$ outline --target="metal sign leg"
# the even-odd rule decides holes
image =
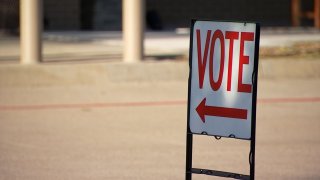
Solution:
[[[192,133],[189,132],[188,131],[186,139],[187,137],[186,144],[187,144],[186,151],[186,174],[185,179],[187,180],[191,180],[192,178],[192,151],[193,141],[193,137]]]

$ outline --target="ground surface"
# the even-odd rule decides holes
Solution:
[[[185,167],[185,148],[187,86],[187,81],[173,81],[169,82],[148,82],[112,83],[103,85],[79,84],[75,83],[67,86],[18,86],[0,87],[0,180],[17,179],[31,180],[40,179],[136,179],[147,180],[184,179]],[[320,83],[320,79],[299,79],[295,80],[285,79],[263,79],[259,81],[257,116],[256,171],[256,179],[320,179]],[[195,136],[194,141],[194,167],[222,170],[249,174],[248,158],[249,152],[249,143],[245,141],[229,139],[222,139],[218,141],[213,138]],[[215,178],[199,175],[194,175],[194,179],[215,179]]]
[[[103,63],[90,66],[91,61],[120,61],[122,50],[121,34],[117,32],[49,32],[44,34],[43,53],[43,62],[57,62],[30,66],[10,66],[5,64],[18,63],[19,55],[19,42],[17,37],[0,37],[0,58],[1,64],[0,75],[0,180],[15,179],[31,180],[82,179],[112,179],[171,180],[184,179],[185,163],[187,100],[187,65],[156,64],[152,61],[133,65]],[[320,179],[320,111],[319,40],[319,30],[287,30],[278,32],[273,30],[262,30],[260,47],[261,54],[273,60],[262,60],[259,66],[262,77],[259,81],[257,114],[256,179]],[[218,141],[211,137],[194,136],[194,167],[221,170],[249,174],[249,143],[241,140],[225,139]],[[146,36],[145,44],[147,59],[171,59],[188,57],[189,35],[170,32],[148,32]],[[193,179],[220,179],[195,174]],[[284,57],[286,61],[277,61],[276,56]],[[310,55],[314,61],[306,60]],[[298,57],[293,59],[287,55]],[[75,63],[66,65],[70,61]]]
[[[43,32],[43,44],[42,51],[43,57],[42,61],[49,63],[55,62],[82,61],[101,61],[105,62],[116,61],[121,61],[123,49],[122,37],[121,32],[101,31],[63,31],[59,32]],[[320,30],[315,29],[283,28],[275,29],[277,28],[266,29],[262,28],[260,43],[260,55],[264,57],[291,56],[298,56],[296,55],[319,57],[320,45]],[[154,60],[171,59],[188,59],[189,47],[189,29],[185,29],[185,33],[179,33],[172,31],[146,32],[145,35],[144,48],[145,58]],[[18,63],[20,55],[20,43],[18,37],[10,36],[0,36],[0,63]]]

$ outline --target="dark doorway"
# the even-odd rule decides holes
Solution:
[[[94,14],[95,0],[81,0],[80,3],[80,18],[81,30],[93,30],[93,22]]]

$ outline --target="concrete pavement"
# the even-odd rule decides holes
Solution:
[[[61,35],[52,33],[53,37],[46,35],[45,48],[45,61],[54,63],[43,63],[39,65],[23,66],[17,64],[17,40],[1,39],[0,50],[1,61],[6,63],[0,64],[0,179],[49,179],[160,179],[184,179],[187,86],[188,66],[187,60],[173,61],[171,57],[183,56],[188,46],[186,35],[168,34],[150,34],[150,46],[146,48],[150,58],[145,63],[127,64],[120,63],[121,44],[119,34],[113,32],[107,37],[102,34],[80,35],[81,39],[55,39]],[[320,125],[320,92],[320,63],[318,57],[297,57],[293,58],[284,57],[275,59],[261,58],[258,90],[257,124],[256,179],[319,179]],[[217,141],[213,138],[196,136],[194,142],[194,166],[248,174],[249,143],[241,140],[225,139]],[[283,46],[290,46],[300,32],[282,35]],[[319,41],[317,32],[307,34],[309,41]],[[195,174],[194,179],[216,179]],[[281,45],[279,41],[270,40],[276,36],[272,34],[266,39]],[[167,61],[156,61],[156,59],[171,59]],[[269,46],[267,42],[264,47]]]
[[[169,82],[165,80],[154,82],[111,82],[103,84],[93,84],[88,81],[81,82],[77,81],[68,85],[55,83],[39,86],[0,86],[0,179],[142,179],[160,179],[183,179],[185,164],[185,145],[187,85],[186,81],[176,80]],[[319,179],[320,125],[319,119],[320,95],[318,90],[320,83],[319,77],[314,79],[260,79],[258,93],[257,122],[256,179]],[[218,141],[213,138],[201,136],[196,136],[194,142],[194,166],[237,172],[248,174],[249,143],[241,140],[223,139]],[[193,179],[215,179],[211,177],[195,175]]]
[[[112,61],[121,61],[122,57],[122,37],[121,32],[99,31],[69,31],[62,32],[45,32],[43,35],[43,62],[57,62],[80,61],[84,60],[109,62]],[[188,59],[189,39],[188,28],[183,33],[173,31],[155,32],[146,32],[145,37],[145,54],[147,60],[176,59]],[[295,43],[304,42],[315,43],[319,44],[320,40],[320,31],[315,29],[301,28],[271,28],[269,29],[262,29],[260,46],[261,50],[261,53],[266,54],[264,49],[273,48],[291,48]],[[16,37],[0,37],[0,62],[17,63],[19,59],[19,39]],[[312,50],[315,51],[319,51],[319,47]],[[278,54],[285,54],[286,52],[280,52]]]

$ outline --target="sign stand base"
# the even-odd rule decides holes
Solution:
[[[255,144],[254,139],[251,139],[250,146],[249,160],[250,168],[250,175],[239,174],[237,173],[228,172],[213,170],[196,168],[192,168],[192,153],[193,139],[193,135],[190,131],[187,134],[187,139],[186,158],[186,180],[192,180],[192,174],[201,174],[205,175],[222,177],[229,178],[245,180],[254,180],[254,176],[255,156]]]

